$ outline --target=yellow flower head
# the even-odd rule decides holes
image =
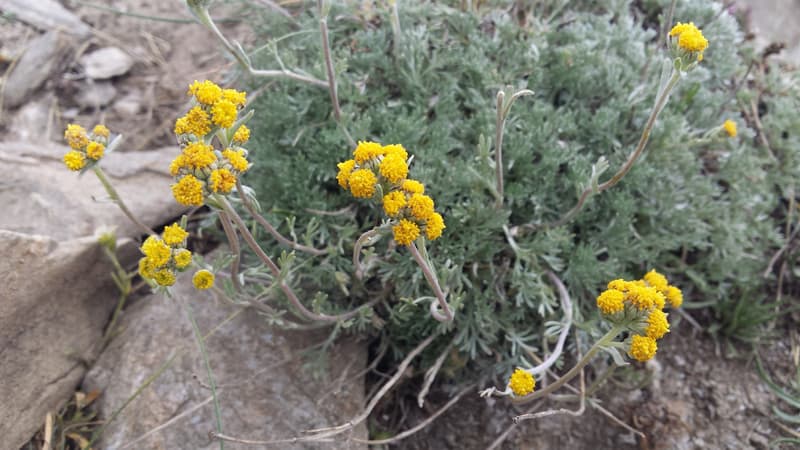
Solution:
[[[161,286],[172,286],[175,282],[176,277],[173,271],[168,269],[161,269],[154,273],[154,276],[152,277],[157,284]]]
[[[86,161],[83,153],[75,150],[71,150],[63,156],[63,160],[68,169],[74,171],[79,171],[86,165]]]
[[[212,122],[222,128],[230,128],[235,123],[238,112],[235,104],[228,100],[221,100],[215,103],[214,103],[211,109],[212,118]]]
[[[172,161],[169,167],[170,174],[173,176],[177,176],[180,172],[180,168],[181,169],[187,166],[186,157],[182,154],[180,154]]]
[[[402,192],[398,191],[392,191],[383,197],[383,208],[385,213],[390,217],[396,217],[399,213],[402,208],[406,206],[406,196]]]
[[[414,194],[423,194],[425,190],[424,185],[418,181],[411,179],[404,180],[401,186],[401,189],[409,193]]]
[[[171,248],[163,241],[155,236],[149,236],[143,243],[140,249],[144,255],[148,258],[152,266],[156,268],[164,266],[168,263],[171,255]]]
[[[597,307],[601,310],[603,314],[612,314],[620,312],[624,310],[624,299],[625,295],[622,291],[615,289],[609,289],[602,292],[596,299]]]
[[[652,339],[659,339],[669,332],[669,325],[666,314],[660,309],[654,309],[648,317],[647,321],[648,325],[645,331],[645,334]]]
[[[249,140],[250,136],[250,132],[249,128],[245,125],[240,125],[234,134],[232,139],[234,143],[243,144]]]
[[[666,277],[658,272],[654,269],[650,270],[643,278],[648,284],[656,289],[660,292],[665,293],[668,285]]]
[[[733,138],[737,136],[737,123],[731,120],[725,120],[723,124],[723,128],[728,135],[728,136]]]
[[[153,278],[156,269],[149,258],[144,257],[139,260],[138,273],[144,278]]]
[[[188,234],[179,224],[175,223],[164,228],[164,230],[162,234],[163,240],[166,244],[173,247],[177,246],[183,242],[187,238]]]
[[[446,227],[442,216],[438,213],[434,212],[427,220],[425,228],[425,232],[427,239],[432,241],[438,239],[441,235],[443,231]]]
[[[96,136],[98,137],[109,138],[110,134],[110,130],[105,126],[101,124],[98,124],[93,128],[92,133]]]
[[[413,217],[419,220],[426,220],[434,214],[434,202],[432,198],[423,194],[412,194],[408,200],[408,207]]]
[[[240,149],[235,151],[231,149],[227,149],[222,152],[223,157],[224,157],[229,161],[231,166],[235,170],[240,173],[247,171],[249,167],[249,163],[244,155],[244,150]]]
[[[520,368],[517,368],[510,377],[509,382],[509,386],[514,394],[517,396],[524,396],[533,392],[535,388],[535,380],[532,374]]]
[[[708,42],[699,29],[695,26],[693,22],[686,24],[678,22],[672,29],[669,34],[670,37],[677,37],[677,44],[681,49],[698,54],[698,61],[702,60],[703,56],[703,52],[708,46]]]
[[[192,175],[186,175],[179,180],[176,184],[172,185],[172,189],[173,195],[178,202],[184,205],[191,206],[202,206],[204,202],[203,189],[203,183]]]
[[[612,289],[624,292],[627,291],[628,285],[626,281],[622,279],[615,279],[608,283],[607,287],[608,289]]]
[[[99,160],[104,155],[105,146],[101,143],[94,141],[90,141],[86,148],[86,153],[88,157],[94,160]]]
[[[418,238],[420,233],[419,226],[415,223],[406,219],[401,219],[398,224],[394,225],[392,228],[394,239],[399,245],[409,245]]]
[[[235,89],[222,89],[222,98],[232,103],[238,107],[243,107],[246,103],[246,92],[234,90]]]
[[[405,148],[400,144],[391,144],[383,147],[383,154],[387,156],[391,155],[395,155],[399,157],[405,162],[408,158],[408,154]]]
[[[648,286],[630,285],[628,290],[626,293],[626,299],[635,307],[639,310],[642,311],[652,308],[655,304],[655,294],[658,292],[653,288]]]
[[[195,273],[192,279],[193,284],[196,289],[203,290],[209,289],[213,286],[215,278],[214,274],[207,270],[203,269]]]
[[[199,138],[201,138],[211,132],[211,121],[207,112],[203,110],[200,106],[195,106],[188,111],[185,117],[179,119],[176,122],[175,134],[192,134]],[[184,120],[183,129],[179,131],[179,127],[181,120]]]
[[[85,129],[81,126],[77,124],[68,124],[64,134],[66,140],[71,148],[77,150],[81,149],[87,145],[89,141],[89,138],[87,134]]]
[[[174,130],[174,135],[181,135],[189,133],[189,129],[188,118],[184,116],[177,119],[175,123]]]
[[[223,92],[219,86],[209,80],[199,81],[195,80],[189,87],[187,95],[194,95],[198,102],[207,105],[212,105],[222,98]]]
[[[648,336],[632,335],[631,344],[629,352],[629,355],[635,359],[642,362],[647,361],[653,358],[657,351],[657,345],[656,340]]]
[[[387,180],[392,183],[398,183],[408,175],[408,167],[404,158],[398,153],[393,153],[385,156],[381,162],[379,168],[380,174]]]
[[[190,144],[183,150],[183,162],[185,166],[191,169],[203,169],[208,167],[217,160],[216,156],[211,145],[198,141]]]
[[[355,162],[362,166],[366,162],[383,154],[383,147],[377,143],[369,141],[360,141],[353,153]]]
[[[173,259],[175,263],[176,268],[183,269],[187,267],[191,262],[192,252],[186,249],[182,249],[173,254]]]
[[[337,175],[337,180],[340,186],[344,189],[348,189],[349,185],[348,182],[351,174],[355,166],[355,161],[351,159],[337,164],[339,171]]]
[[[230,193],[236,183],[236,176],[232,174],[229,170],[224,168],[212,171],[209,179],[212,191],[225,194]]]
[[[672,308],[677,308],[681,306],[683,302],[683,298],[682,291],[678,288],[674,286],[669,286],[667,289],[666,297],[670,304]]]
[[[371,170],[365,169],[358,169],[351,173],[348,179],[348,182],[352,195],[358,198],[369,198],[374,195],[376,188],[377,178]]]

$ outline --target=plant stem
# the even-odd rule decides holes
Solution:
[[[671,78],[668,83],[658,97],[656,104],[651,112],[641,136],[635,149],[629,156],[627,160],[615,175],[607,181],[597,186],[596,191],[598,193],[602,192],[616,185],[631,169],[636,161],[643,152],[649,139],[650,134],[657,118],[667,101],[671,92],[680,78],[680,71],[673,69]],[[588,186],[581,194],[575,206],[558,220],[547,225],[548,228],[557,227],[565,224],[572,220],[580,211],[584,205],[589,195],[594,192],[594,187]]]
[[[536,391],[531,394],[521,398],[512,400],[515,403],[524,404],[547,395],[558,389],[577,375],[592,359],[601,349],[604,346],[611,342],[624,328],[620,326],[613,326],[612,329],[597,341],[578,362],[578,363],[563,376],[540,391]]]
[[[136,218],[128,208],[111,183],[99,165],[95,165],[92,169],[104,187],[109,196],[112,200],[130,220],[149,235],[156,235],[157,233],[149,227]]]
[[[504,112],[503,114],[505,93],[502,90],[498,92],[496,99],[496,122],[495,145],[495,158],[496,180],[496,190],[498,194],[495,205],[498,209],[502,207],[504,199],[504,167],[502,151],[503,135],[505,121]]]
[[[447,302],[444,294],[441,288],[437,277],[426,260],[420,253],[415,244],[413,242],[408,246],[416,262],[420,267],[428,283],[432,288],[440,306],[444,311],[444,317],[433,308],[431,308],[431,312],[434,318],[441,322],[450,322],[454,320],[453,313]]]
[[[239,294],[242,290],[242,286],[239,277],[239,272],[241,260],[241,250],[238,238],[231,222],[231,219],[225,211],[221,211],[219,215],[222,226],[228,240],[231,250],[234,254],[235,258],[231,264],[231,278],[234,289]]]
[[[217,433],[222,433],[222,419],[220,407],[216,389],[216,384],[210,364],[203,337],[193,314],[191,306],[188,301],[182,301],[184,307],[193,329],[196,342],[203,358],[206,369],[210,389],[213,400],[217,429]],[[224,450],[224,443],[220,440],[220,450]]]
[[[327,76],[328,86],[334,113],[335,121],[342,131],[349,144],[355,148],[356,143],[346,128],[343,123],[341,110],[339,102],[337,84],[335,76],[335,71],[332,59],[326,12],[324,10],[324,0],[318,0],[318,7],[320,15],[319,23],[322,43],[323,55]]]

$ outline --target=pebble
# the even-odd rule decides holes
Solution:
[[[106,106],[112,102],[116,95],[116,89],[111,82],[105,81],[89,83],[82,86],[75,99],[79,106],[86,109],[91,108],[101,108]]]
[[[134,62],[132,58],[122,50],[116,47],[105,47],[87,54],[81,57],[80,61],[84,68],[87,77],[96,80],[103,80],[126,74],[131,68]]]

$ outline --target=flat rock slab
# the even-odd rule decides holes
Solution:
[[[83,387],[84,391],[101,390],[102,394],[96,403],[102,417],[106,419],[140,388],[143,382],[173,357],[172,364],[133,400],[107,429],[98,448],[117,449],[152,449],[193,450],[218,448],[218,443],[209,441],[208,433],[215,429],[214,409],[203,359],[198,349],[184,305],[190,304],[203,334],[213,333],[206,341],[210,363],[216,379],[224,433],[246,439],[265,440],[288,438],[301,435],[304,430],[342,424],[359,414],[364,404],[363,370],[366,362],[366,346],[345,338],[328,349],[327,370],[316,372],[308,368],[315,360],[301,354],[326,340],[327,331],[281,331],[270,326],[253,310],[240,308],[217,300],[207,292],[198,292],[192,287],[189,273],[184,273],[172,289],[173,298],[156,294],[140,301],[126,313],[121,325],[123,330],[113,341],[87,375]],[[366,429],[363,423],[353,431],[343,434],[334,442],[278,445],[269,448],[321,448],[330,449],[363,448],[367,446],[349,441],[347,437],[366,438]],[[226,442],[226,449],[261,448]]]

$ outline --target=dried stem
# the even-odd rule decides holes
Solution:
[[[148,235],[157,235],[157,233],[134,216],[132,212],[128,208],[99,165],[95,165],[92,169],[102,184],[111,199],[130,220]]]
[[[290,248],[316,256],[327,254],[327,250],[318,249],[300,244],[285,237],[274,228],[271,223],[258,213],[252,202],[245,194],[239,180],[237,180],[236,189],[241,200],[250,215],[269,233],[280,243]]]
[[[376,227],[364,233],[359,237],[355,243],[353,251],[353,255],[352,259],[355,272],[356,279],[362,279],[364,274],[362,270],[360,258],[360,254],[362,249],[366,242],[379,233],[380,229],[379,227]]]
[[[572,324],[573,314],[571,300],[568,292],[562,281],[551,271],[547,271],[547,275],[556,286],[560,296],[562,309],[564,313],[564,323],[555,348],[545,361],[533,368],[527,371],[534,375],[543,373],[548,369],[557,361],[563,351],[564,345]]]
[[[408,246],[415,260],[420,267],[426,279],[433,290],[439,305],[444,311],[444,316],[439,313],[432,304],[431,313],[435,319],[441,322],[449,322],[454,320],[453,313],[446,300],[445,295],[440,287],[438,279],[427,262],[422,256],[414,243],[413,242]]]
[[[242,290],[242,286],[239,277],[239,272],[241,261],[241,249],[239,244],[239,240],[234,229],[230,218],[226,212],[221,211],[219,215],[222,226],[228,240],[228,242],[232,252],[235,256],[230,268],[231,272],[230,276],[235,290],[239,294]]]
[[[418,407],[423,408],[424,404],[424,400],[428,393],[431,386],[435,380],[436,376],[447,357],[457,338],[454,338],[445,348],[430,368],[426,371],[423,385],[417,397]]]
[[[349,133],[343,123],[341,109],[338,96],[338,91],[334,67],[332,59],[329,35],[327,23],[327,14],[325,10],[324,0],[318,0],[318,7],[320,15],[319,23],[322,43],[323,55],[327,76],[328,87],[333,107],[334,117],[335,121],[342,131],[349,144],[353,147],[356,147],[356,142]]]
[[[495,205],[498,208],[502,207],[504,198],[504,167],[502,151],[503,133],[505,122],[505,118],[503,113],[505,93],[499,90],[496,97],[496,121],[495,144],[495,158],[496,180],[496,190],[498,194],[498,198]]]

